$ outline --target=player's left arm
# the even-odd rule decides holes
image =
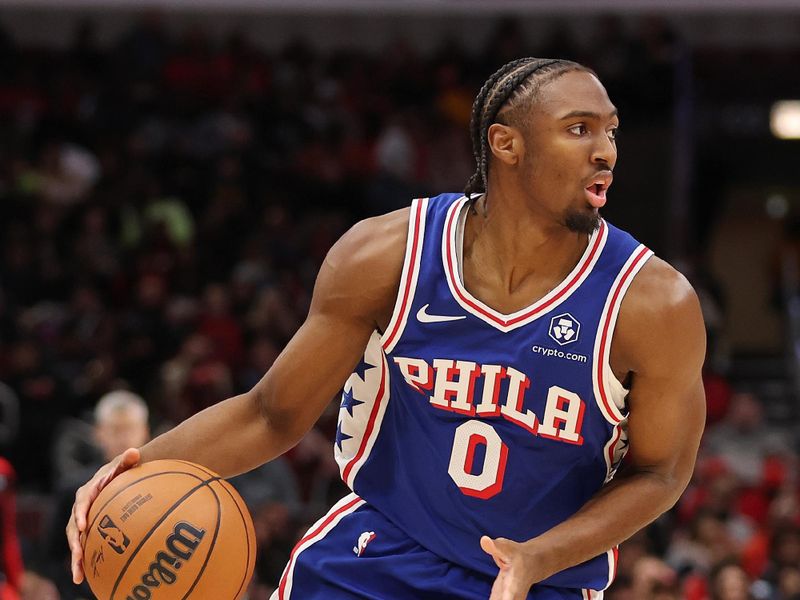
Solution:
[[[635,279],[623,301],[612,345],[612,360],[631,374],[628,431],[630,447],[623,469],[572,517],[536,538],[522,542],[484,537],[480,543],[501,569],[490,600],[523,600],[531,585],[557,572],[601,554],[625,540],[669,509],[676,503],[691,478],[705,420],[705,401],[701,375],[705,352],[705,331],[697,296],[685,278],[663,261],[652,257]]]

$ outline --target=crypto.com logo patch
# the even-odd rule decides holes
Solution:
[[[550,338],[560,345],[563,346],[578,340],[580,329],[580,323],[568,312],[552,317],[548,333]]]

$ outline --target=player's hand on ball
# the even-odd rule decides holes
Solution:
[[[140,454],[138,449],[130,448],[102,467],[97,472],[89,481],[77,490],[70,518],[66,528],[66,533],[71,555],[71,567],[74,584],[80,584],[84,580],[83,557],[81,535],[85,533],[87,522],[87,516],[91,505],[103,488],[119,474],[137,465],[140,460]]]
[[[489,600],[525,600],[530,590],[531,586],[539,580],[536,576],[536,567],[533,556],[526,551],[523,544],[503,538],[492,539],[487,536],[483,536],[480,541],[481,547],[487,554],[491,555],[500,570],[492,587]]]

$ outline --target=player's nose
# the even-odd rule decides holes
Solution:
[[[614,167],[617,159],[617,152],[616,145],[608,135],[599,135],[595,137],[595,142],[592,149],[591,162],[594,164],[607,164],[612,171]]]

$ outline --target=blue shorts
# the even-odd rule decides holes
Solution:
[[[312,526],[293,551],[277,590],[270,600],[440,600],[444,598],[463,600],[488,600],[494,579],[444,560],[418,544],[376,510],[355,494],[350,494],[338,502],[325,516]],[[602,593],[534,585],[527,600],[602,600]]]

